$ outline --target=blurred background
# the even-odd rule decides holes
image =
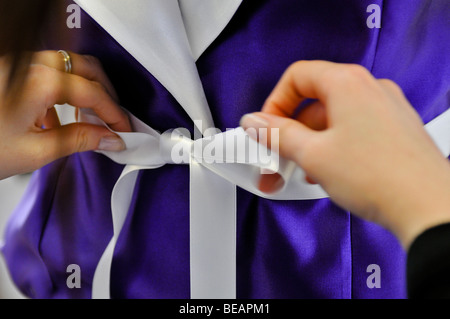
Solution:
[[[8,219],[15,207],[19,202],[27,186],[31,173],[26,175],[19,175],[4,180],[0,180],[0,240],[3,240],[5,227]],[[0,299],[25,298],[17,289],[12,282],[8,272],[2,255],[0,254]]]
[[[21,199],[25,191],[31,176],[31,174],[27,174],[23,175],[19,175],[6,179],[0,181],[0,242],[3,240],[5,227],[10,216]],[[0,252],[0,299],[23,298],[25,297],[20,293],[11,280],[5,263],[2,255]],[[75,115],[75,108],[67,104],[65,105],[55,105],[55,107],[62,125],[70,123],[76,122]]]

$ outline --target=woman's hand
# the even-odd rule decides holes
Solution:
[[[95,58],[71,53],[73,68],[73,74],[64,73],[64,64],[62,55],[55,51],[45,51],[34,54],[33,59],[19,97],[12,97],[4,91],[6,86],[8,74],[8,66],[5,58],[0,63],[0,86],[1,90],[0,101],[0,179],[37,169],[59,158],[78,152],[93,150],[100,150],[119,151],[125,148],[123,141],[116,135],[104,127],[80,123],[61,126],[55,110],[54,105],[67,103],[79,108],[90,108],[113,129],[117,131],[130,131],[131,127],[127,116],[116,102],[117,98],[113,88],[103,71],[99,63]]]
[[[396,84],[388,80],[376,80],[364,67],[320,61],[302,61],[294,64],[287,70],[263,106],[262,112],[244,116],[240,124],[246,129],[252,127],[257,129],[263,127],[280,129],[280,141],[266,141],[278,144],[281,155],[295,162],[305,170],[309,180],[320,184],[336,203],[361,217],[380,224],[394,232],[406,248],[412,240],[427,228],[445,222],[450,222],[450,166],[424,129],[422,121]],[[319,100],[302,111],[296,119],[290,119],[300,102],[307,98]],[[273,176],[268,175],[261,183],[261,188],[267,191],[270,187],[269,182],[273,182]]]

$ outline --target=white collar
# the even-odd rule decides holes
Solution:
[[[156,78],[175,98],[193,120],[203,120],[203,128],[214,127],[211,115],[195,63],[198,58],[216,38],[229,22],[243,0],[179,0],[148,0],[75,0],[80,6]]]

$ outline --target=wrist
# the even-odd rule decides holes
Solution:
[[[403,184],[398,186],[399,192],[393,192],[389,200],[380,208],[384,219],[382,223],[395,234],[403,246],[407,251],[414,239],[426,230],[437,225],[450,222],[450,168],[447,161],[441,170],[434,170],[439,174],[428,174],[424,177]]]

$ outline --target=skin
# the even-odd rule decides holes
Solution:
[[[121,151],[125,148],[123,141],[116,135],[104,127],[79,123],[61,126],[55,110],[54,105],[67,103],[78,108],[91,108],[115,131],[131,131],[129,119],[117,103],[117,97],[99,62],[95,58],[71,53],[73,68],[72,74],[65,73],[62,55],[54,51],[45,51],[34,54],[30,68],[22,87],[20,96],[13,98],[4,92],[0,92],[0,149],[2,155],[0,159],[0,179],[17,174],[33,171],[59,158],[78,152],[97,150]],[[0,88],[5,88],[8,74],[7,60],[3,59],[0,62]]]
[[[428,228],[450,221],[450,163],[440,152],[424,129],[422,121],[396,84],[389,80],[377,80],[367,70],[360,66],[319,61],[301,61],[290,66],[264,104],[262,111],[244,116],[241,121],[242,128],[280,128],[280,141],[266,141],[260,136],[260,141],[273,147],[276,142],[281,155],[295,162],[306,172],[308,181],[320,184],[334,202],[358,216],[381,225],[390,230],[398,237],[404,248],[408,249],[414,239]],[[260,185],[261,190],[269,191],[279,177],[275,174],[263,176]],[[306,97],[318,100],[302,111],[296,119],[291,118],[298,106]]]

